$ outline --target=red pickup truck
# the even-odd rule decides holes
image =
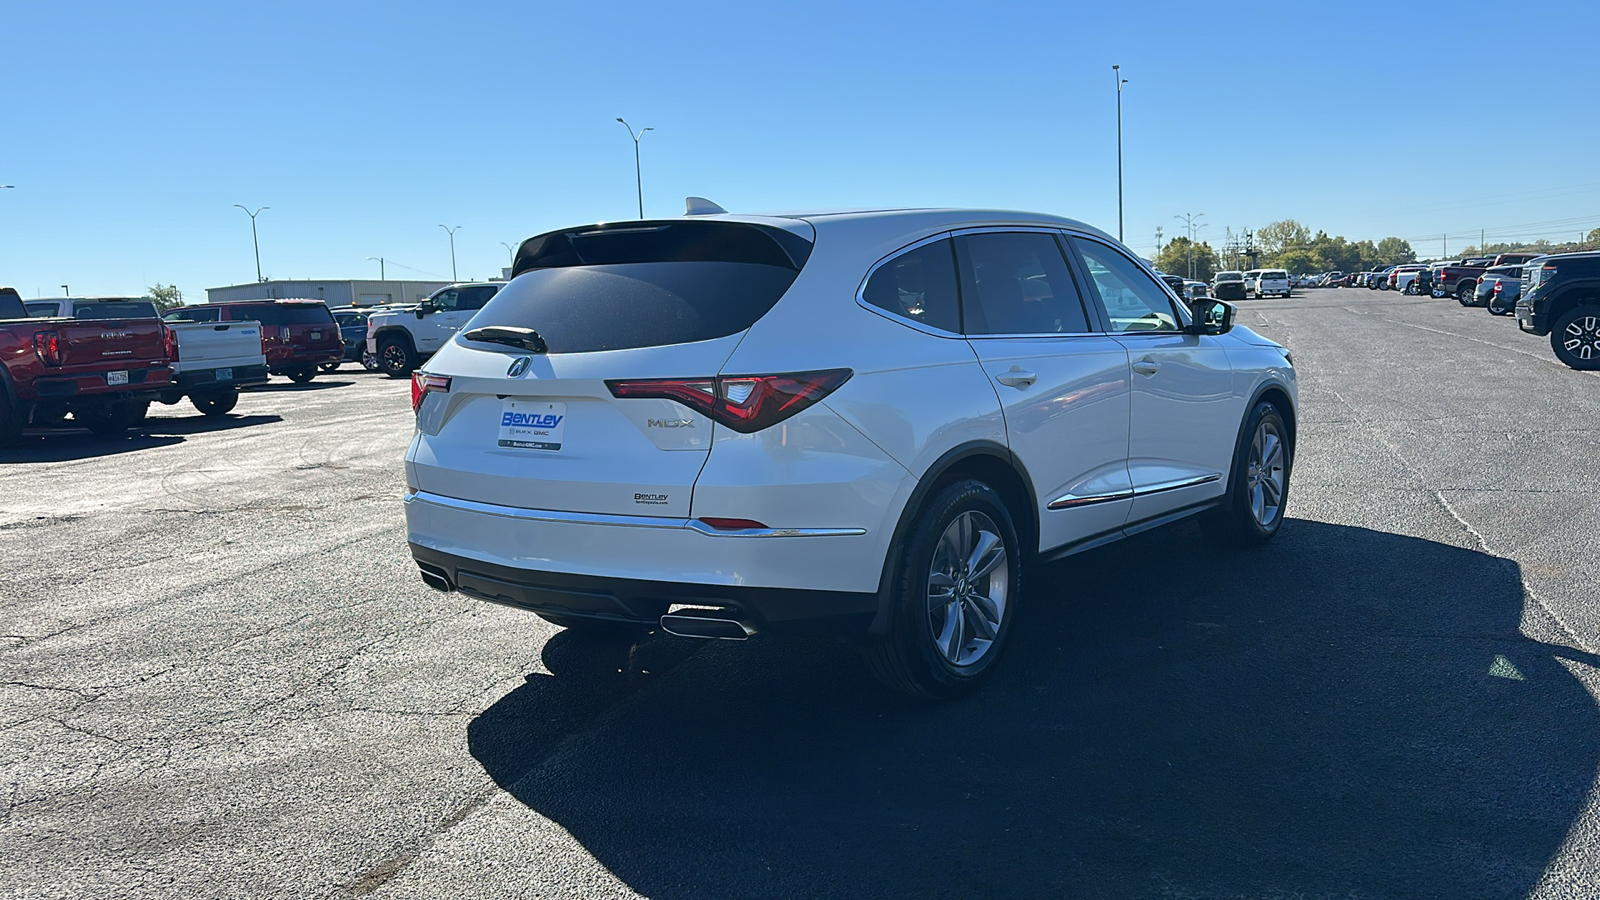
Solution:
[[[143,420],[148,404],[170,383],[169,332],[158,319],[100,320],[30,318],[16,290],[0,287],[0,444],[14,442],[26,425],[54,422],[68,414],[95,433],[117,433]]]

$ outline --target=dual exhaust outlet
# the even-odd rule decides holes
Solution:
[[[746,640],[757,631],[754,627],[744,622],[726,616],[724,610],[709,608],[690,608],[681,608],[660,617],[659,626],[664,632],[680,637],[719,640]],[[442,568],[431,564],[418,562],[421,579],[431,588],[444,592],[454,591],[454,587],[447,572]]]

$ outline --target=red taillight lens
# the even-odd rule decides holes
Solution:
[[[450,391],[451,380],[449,376],[434,375],[418,371],[413,373],[412,379],[411,394],[412,405],[414,412],[419,409],[424,397],[430,392],[436,392],[446,393]]]
[[[173,329],[163,325],[163,333],[167,359],[170,363],[179,361],[179,350],[177,332]]]
[[[772,375],[724,376],[709,378],[606,381],[607,386],[614,397],[664,399],[674,400],[739,433],[754,433],[778,423],[802,411],[825,397],[849,380],[853,373],[849,368]]]
[[[35,333],[33,337],[34,348],[41,361],[48,366],[60,366],[62,362],[60,351],[60,344],[59,333],[55,331],[41,331]]]
[[[1501,292],[1503,283],[1498,281],[1494,283],[1493,289],[1493,293],[1497,294]]]

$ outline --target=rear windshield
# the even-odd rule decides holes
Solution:
[[[108,302],[76,304],[72,313],[75,319],[86,320],[158,318],[159,315],[153,303],[148,301],[129,301],[125,302]]]
[[[1262,273],[1264,278],[1287,279],[1288,275],[1286,271],[1278,270],[1269,270]]]
[[[1242,274],[1237,272],[1221,272],[1216,275],[1216,281],[1220,282],[1225,281],[1239,281],[1243,280]]]
[[[752,224],[717,222],[677,222],[577,229],[530,238],[518,251],[514,278],[472,318],[471,327],[501,325],[534,328],[545,341],[551,353],[576,353],[689,343],[727,336],[747,329],[776,304],[796,278],[812,247],[810,242],[787,231]]]
[[[326,306],[319,304],[262,304],[234,308],[234,319],[253,319],[270,326],[277,326],[303,324],[325,324],[333,321],[331,313]]]

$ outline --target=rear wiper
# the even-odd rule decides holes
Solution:
[[[535,353],[548,353],[548,345],[535,329],[511,326],[488,326],[473,329],[463,333],[462,337],[469,341],[498,343],[520,348]]]

